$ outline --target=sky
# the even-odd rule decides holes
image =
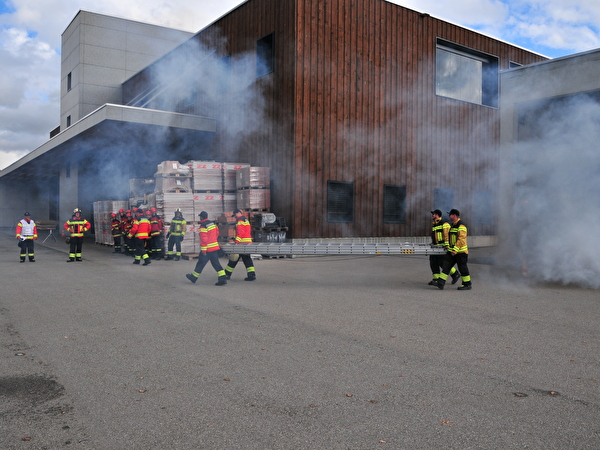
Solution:
[[[101,2],[88,0],[0,0],[0,170],[34,150],[48,140],[50,131],[59,125],[60,87],[60,45],[62,33],[80,9],[193,32],[198,31],[243,2],[239,0],[126,0],[105,0]],[[600,2],[596,0],[396,0],[392,2],[480,32],[553,58],[600,48]]]

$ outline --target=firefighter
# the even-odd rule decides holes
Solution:
[[[31,218],[29,212],[25,212],[23,219],[20,220],[16,227],[16,238],[19,240],[18,245],[20,248],[20,262],[23,264],[28,256],[29,262],[35,262],[34,251],[34,240],[38,240],[37,225]]]
[[[442,214],[441,210],[437,209],[431,212],[432,216],[432,231],[431,235],[432,239],[432,246],[443,246],[443,248],[447,250],[449,246],[449,236],[450,224],[446,221],[442,219]],[[432,273],[432,280],[427,284],[432,285],[436,285],[445,259],[445,255],[430,255],[429,260]],[[452,284],[455,284],[459,280],[460,275],[454,266],[450,271],[450,275],[452,278]]]
[[[163,251],[164,247],[163,236],[163,221],[158,213],[156,208],[152,207],[150,210],[151,215],[150,219],[151,227],[151,258],[158,260],[163,258]]]
[[[227,276],[220,263],[219,256],[223,254],[218,242],[219,231],[217,225],[212,221],[208,219],[208,212],[202,211],[199,215],[201,221],[199,230],[201,250],[194,271],[190,274],[185,275],[192,283],[196,282],[206,264],[210,261],[218,276],[218,282],[214,285],[219,286],[227,284]]]
[[[118,218],[116,213],[111,213],[111,233],[113,238],[114,246],[114,253],[121,253],[121,239],[123,235],[121,225],[121,220]]]
[[[133,225],[133,218],[131,210],[127,210],[122,221],[122,229],[124,241],[124,252],[125,256],[134,256],[135,248],[133,239],[129,238],[129,232]]]
[[[135,255],[133,264],[140,264],[142,259],[144,262],[144,266],[149,265],[151,262],[148,254],[146,250],[147,245],[150,238],[151,226],[150,222],[144,213],[143,209],[139,208],[137,212],[137,216],[131,228],[128,233],[128,237],[134,241],[135,245]]]
[[[457,288],[459,290],[471,290],[472,286],[471,279],[468,267],[468,250],[467,239],[468,231],[467,227],[460,218],[460,213],[457,209],[453,209],[447,213],[451,221],[451,227],[449,231],[449,247],[445,259],[442,271],[439,276],[436,286],[442,291],[452,267],[457,264],[462,280],[462,285]]]
[[[75,261],[82,262],[82,248],[84,233],[90,229],[91,225],[87,220],[82,217],[82,212],[79,208],[75,208],[71,219],[64,224],[64,230],[70,233],[70,239],[69,243],[70,247],[69,258],[66,262],[71,262]]]
[[[256,280],[255,268],[252,259],[249,254],[230,254],[227,266],[226,265],[225,272],[227,277],[229,280],[238,262],[241,258],[246,268],[247,276],[244,280],[247,281],[252,281]],[[250,224],[248,220],[244,215],[243,211],[239,209],[235,209],[232,216],[236,218],[236,234],[235,243],[238,244],[251,243],[252,241]]]
[[[183,241],[186,231],[187,224],[184,218],[180,208],[177,208],[175,212],[174,217],[171,222],[168,234],[168,251],[166,260],[180,260],[181,256],[181,242]],[[174,246],[176,251],[175,256],[173,256],[173,250]]]

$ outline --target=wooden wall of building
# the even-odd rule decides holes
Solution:
[[[500,69],[508,69],[509,61],[526,64],[543,60],[540,56],[460,27],[382,0],[250,0],[197,34],[196,39],[218,49],[218,55],[232,55],[232,71],[249,70],[247,64],[256,53],[256,41],[272,32],[274,36],[275,64],[274,72],[248,82],[258,101],[242,112],[248,116],[246,126],[235,133],[228,125],[241,114],[233,91],[223,93],[217,105],[199,97],[190,112],[218,118],[219,126],[212,151],[215,159],[269,166],[272,173],[272,209],[277,215],[287,218],[291,236],[296,238],[321,237],[427,236],[435,188],[454,189],[454,207],[460,209],[473,234],[493,234],[494,224],[476,224],[471,221],[473,194],[479,190],[496,191],[495,175],[498,164],[499,114],[498,109],[435,96],[436,37],[498,57]],[[327,181],[353,182],[355,186],[355,214],[353,223],[331,223],[327,221]],[[385,224],[383,218],[383,185],[406,186],[406,222],[401,224]],[[150,77],[142,73],[128,82],[127,96],[144,89]],[[179,52],[189,53],[184,45]]]
[[[435,64],[436,38],[440,38],[499,57],[500,69],[507,69],[510,61],[525,64],[544,59],[528,52],[454,25],[384,1],[349,0],[299,1],[296,127],[296,155],[294,216],[306,218],[297,224],[296,235],[304,237],[317,236],[339,237],[350,236],[411,236],[427,234],[434,188],[454,189],[455,207],[462,209],[465,222],[469,222],[473,193],[477,190],[496,190],[495,173],[499,156],[496,147],[499,136],[499,114],[498,109],[435,96]],[[355,182],[355,223],[327,223],[327,180]],[[383,189],[385,184],[407,186],[407,215],[405,224],[385,224],[383,220]],[[471,230],[478,234],[493,234],[494,225],[478,226],[471,222]]]

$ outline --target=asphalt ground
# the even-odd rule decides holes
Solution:
[[[256,260],[257,282],[245,282],[241,262],[227,286],[215,287],[216,274],[209,264],[195,285],[184,278],[194,267],[195,261],[156,261],[145,267],[132,264],[132,258],[112,253],[112,248],[85,242],[82,262],[66,264],[68,246],[62,241],[36,242],[36,263],[19,263],[17,242],[8,229],[0,234],[0,449],[455,449],[600,449],[600,292],[571,286],[533,284],[515,271],[477,262],[490,262],[489,249],[474,249],[470,259],[474,290],[458,291],[449,283],[443,292],[426,284],[430,279],[427,256],[319,257]]]

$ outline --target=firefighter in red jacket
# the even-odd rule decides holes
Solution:
[[[82,217],[80,208],[75,208],[71,219],[64,224],[64,230],[70,233],[69,243],[70,247],[69,258],[66,262],[82,261],[82,248],[84,233],[90,229],[91,225],[87,220]]]
[[[245,281],[252,281],[256,280],[255,268],[252,259],[249,254],[230,254],[228,264],[225,269],[225,272],[228,279],[230,278],[240,258],[241,258],[245,266],[247,274]],[[244,215],[242,210],[235,209],[232,216],[236,218],[236,234],[235,243],[237,244],[252,243],[251,228],[250,223]]]
[[[219,231],[216,224],[212,221],[208,219],[208,212],[202,211],[199,215],[201,220],[199,233],[200,237],[201,252],[200,252],[197,263],[194,270],[191,274],[186,274],[186,276],[192,283],[196,282],[206,264],[210,261],[218,276],[218,280],[215,285],[219,286],[227,284],[227,276],[219,261],[219,256],[223,254],[218,242]]]
[[[121,253],[121,242],[122,234],[121,222],[116,213],[111,213],[111,233],[113,238],[114,248],[114,253]]]
[[[34,240],[37,240],[38,236],[37,227],[36,223],[31,218],[29,212],[25,212],[24,217],[16,226],[16,237],[19,241],[18,245],[20,248],[20,262],[24,263],[27,256],[30,262],[35,262],[34,253]]]
[[[164,226],[162,218],[159,215],[156,208],[152,207],[150,210],[151,215],[150,219],[151,227],[151,255],[150,255],[152,259],[162,259],[163,257],[164,242],[163,239],[163,226]]]
[[[150,238],[151,226],[149,219],[145,215],[143,209],[139,208],[137,212],[137,217],[133,222],[132,226],[128,233],[128,237],[134,241],[135,245],[135,255],[133,264],[139,264],[143,258],[144,266],[151,264],[146,248],[146,247]]]

